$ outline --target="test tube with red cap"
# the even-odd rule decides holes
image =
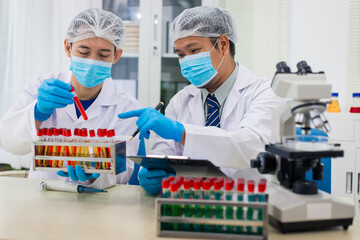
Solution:
[[[111,143],[115,143],[115,130],[113,129],[111,129],[106,132],[107,138],[107,142]],[[111,156],[111,148],[109,147],[107,148],[106,149],[108,158],[112,157]],[[109,168],[110,170],[111,164],[110,162],[106,162],[108,170]]]
[[[66,146],[65,148],[66,156],[73,157],[74,157],[74,148],[71,146]],[[73,142],[71,131],[71,129],[66,129],[66,133],[65,140],[67,142]],[[74,164],[73,161],[67,161],[69,167],[71,164],[71,166],[75,166],[75,162]]]
[[[165,198],[169,198],[171,197],[170,192],[170,182],[169,178],[163,178],[162,181],[162,197]],[[171,205],[167,204],[163,204],[161,207],[162,216],[171,216]],[[170,230],[170,226],[168,222],[162,222],[161,225],[163,230]]]
[[[171,182],[170,185],[171,198],[177,199],[181,197],[179,189],[180,185],[178,182],[178,181],[175,180]],[[179,217],[182,216],[182,209],[181,205],[177,204],[172,204],[171,207],[171,215],[175,217]],[[177,230],[181,230],[182,226],[182,224],[176,223],[172,223],[172,230],[179,231]]]
[[[265,195],[267,180],[265,179],[261,179],[258,184],[258,193],[257,198],[259,202],[265,202]],[[263,221],[263,208],[258,208],[257,220]],[[257,229],[257,233],[260,235],[264,234],[263,233],[263,227],[258,227]]]
[[[232,178],[228,178],[226,179],[225,180],[225,197],[226,201],[232,201],[233,192],[234,186],[234,181]],[[227,206],[225,212],[226,219],[233,219],[234,217],[234,210],[233,206]],[[229,225],[227,225],[225,229],[226,229],[226,232],[231,233],[235,230],[234,229],[233,226]]]
[[[219,177],[215,180],[214,185],[214,199],[218,201],[219,201],[223,200],[223,196],[224,192],[223,193],[224,183],[224,179],[225,178]],[[215,218],[218,219],[223,219],[223,207],[219,205],[215,207]],[[216,232],[219,232],[217,233],[223,232],[223,226],[221,225],[216,225],[215,228],[216,228]]]
[[[186,199],[190,199],[191,197],[191,190],[193,182],[191,178],[185,177],[183,181],[183,198]],[[193,211],[192,205],[190,204],[185,204],[184,207],[184,216],[187,217],[192,217]],[[184,230],[186,231],[190,231],[191,229],[191,224],[187,223],[184,223]]]
[[[203,199],[208,200],[210,200],[212,194],[211,193],[211,188],[212,184],[210,179],[206,179],[203,183]],[[205,205],[204,208],[204,214],[205,218],[209,219],[213,217],[213,207],[210,205]],[[204,230],[207,232],[209,232],[213,231],[213,225],[205,224],[204,225]]]
[[[53,146],[50,145],[46,145],[44,150],[45,154],[43,155],[48,156],[52,156],[53,150]],[[46,132],[45,134],[46,138],[46,142],[52,142],[52,129],[48,128],[47,130],[46,128]],[[51,160],[43,160],[43,167],[46,167],[51,166],[52,163]]]
[[[53,132],[53,139],[55,142],[59,142],[59,138],[60,130],[56,128],[52,128]],[[52,156],[60,156],[60,150],[61,146],[55,146],[54,144],[53,148],[53,152]],[[55,168],[56,167],[58,166],[58,160],[52,160],[52,162],[51,166]]]
[[[238,178],[237,183],[237,198],[238,202],[243,202],[244,200],[245,183],[245,179],[243,178]],[[238,220],[243,220],[244,218],[244,208],[239,206],[239,207],[236,208],[236,213],[235,213],[237,221]],[[243,227],[241,226],[236,226],[235,228],[235,232],[238,233],[242,233],[243,231]]]
[[[248,180],[247,184],[248,196],[248,202],[254,202],[255,200],[255,193],[254,195],[255,187],[255,181],[253,180]],[[248,207],[247,212],[247,220],[253,220],[254,210],[252,207]],[[253,230],[251,226],[246,226],[247,233],[249,234],[253,233]]]
[[[83,116],[84,120],[88,120],[87,114],[86,113],[75,91],[75,89],[71,84],[71,88],[70,92],[72,92],[74,96],[73,98],[74,102],[76,105],[78,109],[82,116]]]
[[[203,185],[203,181],[202,178],[196,178],[194,179],[193,190],[193,198],[196,199],[201,199],[202,197],[202,192],[201,190]],[[194,205],[193,210],[194,208],[194,217],[197,218],[202,218],[203,216],[203,207],[200,205]],[[201,231],[201,225],[199,224],[194,224],[193,226],[195,231]]]
[[[60,135],[59,133],[59,142],[65,142],[66,133],[66,129],[62,128],[60,128],[59,131]],[[60,156],[64,157],[66,154],[65,150],[65,146],[58,146],[59,150],[59,156]],[[58,163],[58,167],[61,168],[63,167],[63,162],[64,162],[63,160],[59,160]]]
[[[44,140],[43,137],[44,133],[43,129],[37,129],[37,133],[38,139],[39,141],[43,141]],[[42,155],[44,154],[43,152],[43,148],[44,150],[43,146],[36,146],[35,149],[36,155]],[[42,160],[35,159],[35,162],[36,166],[42,166]]]
[[[77,143],[81,142],[82,134],[82,129],[77,129],[76,135],[74,136],[75,140],[75,142],[79,142]],[[76,157],[81,157],[82,149],[82,147],[81,146],[77,146],[76,149]],[[77,165],[80,165],[80,161],[75,161],[76,166]]]
[[[90,142],[95,143],[97,141],[95,133],[95,131],[96,130],[92,129],[90,131],[89,129],[90,141]],[[100,157],[98,149],[99,148],[94,146],[92,147],[94,155],[94,156],[98,158],[99,157]],[[95,162],[95,167],[96,169],[100,169],[100,162]]]
[[[88,136],[88,132],[87,128],[83,128],[82,131],[83,142],[89,142]],[[84,157],[90,157],[89,148],[86,146],[84,146],[83,149],[84,153]],[[89,170],[91,167],[91,162],[87,161],[86,162],[86,166]],[[84,162],[82,162],[82,166],[84,167]]]

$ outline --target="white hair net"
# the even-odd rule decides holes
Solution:
[[[177,16],[171,24],[170,29],[170,39],[173,43],[177,40],[188,36],[211,37],[218,37],[224,34],[235,44],[238,39],[238,28],[234,18],[231,13],[224,9],[216,7],[208,6],[203,6],[199,7],[196,7],[184,10],[181,14]]]
[[[125,41],[125,27],[123,21],[119,17],[112,13],[107,11],[95,8],[91,8],[83,11],[78,14],[72,21],[70,25],[66,34],[66,38],[70,43],[90,38],[98,37],[106,40],[114,44],[116,48],[120,48]]]

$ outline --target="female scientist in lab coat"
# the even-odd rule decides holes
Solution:
[[[166,117],[151,108],[142,109],[120,114],[119,117],[124,118],[138,116],[137,124],[140,131],[139,138],[148,137],[151,129],[159,136],[152,150],[152,154],[182,155],[197,159],[208,159],[221,168],[224,173],[231,177],[244,177],[257,175],[256,169],[248,169],[250,159],[255,158],[258,153],[264,150],[264,145],[269,142],[271,131],[271,111],[279,105],[280,101],[272,91],[269,80],[259,78],[242,65],[234,61],[235,44],[238,39],[238,33],[235,21],[231,14],[227,11],[216,7],[203,6],[184,10],[172,23],[170,29],[170,37],[175,46],[175,51],[178,55],[182,74],[191,84],[176,94],[171,100],[165,111]],[[149,170],[142,168],[139,173],[139,181],[141,186],[150,193],[156,193],[161,189],[160,180],[169,173],[162,170]]]
[[[5,114],[0,123],[0,147],[14,154],[24,154],[31,151],[31,142],[36,139],[36,128],[81,128],[96,129],[100,128],[115,129],[116,135],[131,136],[136,127],[134,120],[121,120],[116,117],[118,113],[140,108],[140,103],[128,93],[116,91],[111,75],[111,66],[120,59],[122,52],[121,47],[125,40],[125,31],[124,24],[121,19],[112,13],[98,9],[88,9],[79,13],[71,22],[64,42],[65,52],[71,60],[70,71],[62,73],[38,76],[33,79],[19,96],[16,104]],[[133,164],[130,160],[119,159],[116,170],[117,176],[102,174],[99,178],[99,174],[85,174],[80,166],[68,166],[68,173],[61,172],[43,172],[30,170],[29,178],[54,179],[62,179],[69,176],[74,181],[78,180],[95,188],[104,188],[119,183],[127,183],[133,171]],[[70,83],[74,86],[77,95],[86,109],[88,120],[84,120],[73,103]],[[136,154],[138,147],[138,142],[127,145],[128,154]]]

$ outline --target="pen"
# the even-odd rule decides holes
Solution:
[[[155,108],[156,110],[160,110],[164,105],[164,104],[161,100]],[[139,133],[139,129],[137,129],[130,138],[129,141],[130,141]]]

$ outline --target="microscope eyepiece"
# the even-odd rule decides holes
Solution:
[[[277,73],[291,73],[291,71],[289,67],[287,66],[286,62],[282,61],[282,62],[277,63],[276,67],[277,69]]]
[[[312,73],[311,67],[308,65],[306,61],[300,61],[297,65],[298,71],[297,73],[301,74]]]

